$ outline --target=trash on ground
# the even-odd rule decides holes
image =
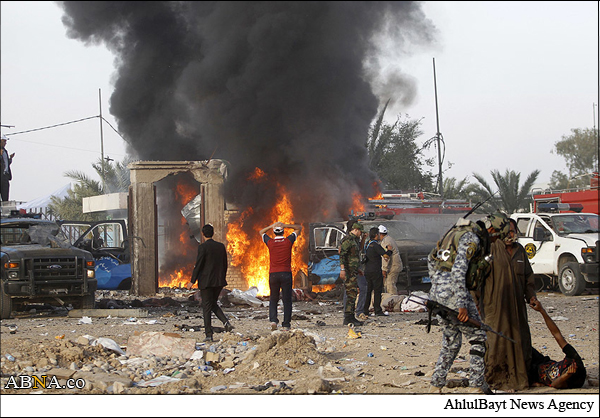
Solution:
[[[92,324],[92,318],[91,318],[87,316],[83,316],[83,317],[79,319],[78,324]]]
[[[348,334],[348,338],[352,339],[356,339],[361,338],[361,332],[356,332],[351,328],[349,328]]]
[[[160,376],[153,379],[135,384],[136,386],[141,387],[148,387],[153,386],[151,387],[162,385],[160,384],[175,382],[179,381],[182,379],[168,376]]]
[[[99,344],[106,348],[107,349],[117,352],[117,353],[122,355],[126,355],[125,351],[123,351],[119,345],[113,340],[108,338],[101,337],[91,342],[91,346],[95,346]]]
[[[228,294],[228,298],[231,303],[238,305],[245,305],[257,307],[263,307],[268,305],[256,297],[259,289],[254,286],[244,292],[243,292],[238,289],[234,289]]]
[[[135,355],[143,357],[154,355],[158,357],[166,357],[164,356],[190,358],[196,350],[196,343],[195,339],[183,338],[178,334],[161,332],[144,332],[129,337],[127,347],[127,356]]]

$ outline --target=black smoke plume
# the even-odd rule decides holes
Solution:
[[[211,157],[231,162],[225,197],[242,208],[252,206],[256,214],[273,206],[276,196],[271,183],[252,184],[246,178],[258,166],[288,191],[299,221],[323,220],[323,216],[346,217],[354,193],[372,197],[377,176],[369,170],[365,143],[379,104],[389,98],[410,102],[415,88],[400,68],[383,80],[380,76],[377,54],[384,48],[376,41],[386,39],[385,48],[397,48],[398,54],[420,43],[429,43],[436,28],[424,16],[418,3],[397,1],[383,2],[218,2],[69,1],[57,3],[64,9],[63,21],[68,36],[90,44],[103,44],[115,54],[114,92],[110,99],[110,112],[117,119],[119,130],[130,142],[128,152],[143,160],[205,160]],[[376,97],[376,86],[386,86],[385,97]]]

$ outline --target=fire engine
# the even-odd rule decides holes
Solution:
[[[599,172],[593,172],[592,176],[588,187],[578,189],[558,190],[553,191],[549,190],[533,194],[533,212],[538,212],[538,206],[541,204],[553,203],[560,204],[556,209],[560,212],[568,212],[576,208],[581,208],[580,211],[582,212],[599,214],[599,199],[600,195],[599,182]]]

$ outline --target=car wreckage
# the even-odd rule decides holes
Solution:
[[[388,229],[388,233],[397,243],[403,265],[403,269],[398,277],[397,288],[401,291],[408,291],[419,290],[428,291],[430,287],[430,281],[427,263],[427,257],[430,251],[435,247],[437,240],[436,234],[426,234],[421,232],[409,222],[400,220],[377,219],[365,220],[360,219],[367,233],[370,228],[383,225]],[[309,248],[308,278],[312,285],[327,285],[336,283],[339,278],[340,269],[339,258],[339,247],[342,240],[348,233],[346,222],[332,222],[328,223],[310,223]]]

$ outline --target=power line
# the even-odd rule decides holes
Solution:
[[[24,131],[16,132],[8,134],[10,136],[27,133],[41,130],[53,128],[80,122],[96,118],[100,118],[112,128],[125,142],[129,144],[129,142],[103,117],[98,115],[94,115],[96,116],[92,116],[76,120],[58,124],[37,128]]]
[[[97,116],[92,116],[85,118],[81,119],[63,123],[49,126],[32,129],[29,130],[12,133],[10,133],[10,136],[26,133],[57,127],[75,123],[95,118],[99,117]]]

